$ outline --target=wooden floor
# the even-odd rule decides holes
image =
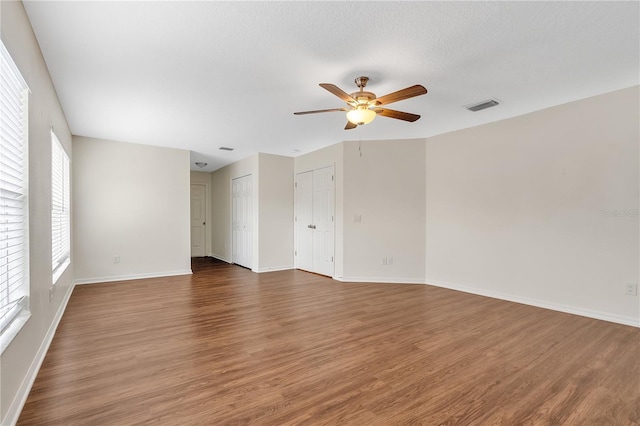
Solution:
[[[423,285],[347,284],[297,270],[259,274],[210,259],[198,259],[193,262],[194,275],[81,286],[76,287],[21,416],[19,425],[325,425],[640,425],[640,329]]]

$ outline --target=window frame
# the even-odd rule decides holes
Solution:
[[[52,193],[51,197],[52,251],[52,285],[55,285],[70,264],[71,260],[71,234],[70,193],[71,189],[70,180],[70,173],[71,161],[55,132],[51,128],[51,152],[52,164],[51,177]]]
[[[29,88],[3,42],[0,39],[0,120],[3,121],[0,139],[0,162],[6,167],[4,172],[0,171],[0,234],[0,354],[4,351],[30,317],[29,236],[29,135],[28,131],[29,113]],[[10,220],[9,217],[18,214],[19,220]],[[15,223],[22,223],[16,227]]]

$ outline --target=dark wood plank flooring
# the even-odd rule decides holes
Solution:
[[[193,259],[194,275],[80,286],[75,289],[20,418],[19,425],[326,425],[640,425],[640,329],[429,286],[382,284],[347,284],[298,270],[259,274],[211,259]]]

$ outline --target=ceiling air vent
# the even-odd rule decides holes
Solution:
[[[234,149],[235,148],[225,147],[221,147],[218,149],[225,151],[233,151]]]
[[[499,102],[493,99],[491,99],[484,101],[464,107],[470,111],[475,112],[482,110],[499,105]]]

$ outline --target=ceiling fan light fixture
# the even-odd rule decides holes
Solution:
[[[357,125],[364,125],[369,123],[373,121],[376,116],[376,112],[365,107],[359,107],[359,108],[351,110],[346,113],[347,119],[350,122]]]

